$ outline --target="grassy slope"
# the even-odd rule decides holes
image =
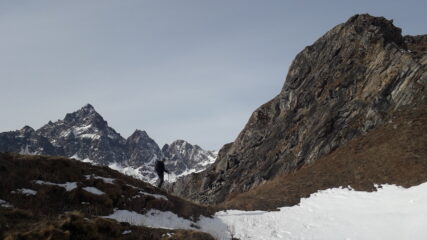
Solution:
[[[253,210],[257,209],[264,210],[272,210],[284,206],[290,206],[298,204],[300,200],[319,190],[341,186],[345,187],[350,185],[353,189],[371,191],[375,190],[374,184],[395,184],[407,187],[413,186],[427,181],[427,108],[424,104],[415,108],[396,112],[389,122],[367,134],[352,140],[347,144],[339,148],[310,165],[304,167],[292,173],[282,175],[255,188],[245,193],[231,197],[220,206],[223,208]]]
[[[60,157],[30,156],[0,153],[0,199],[5,200],[13,205],[17,209],[10,209],[0,208],[0,238],[17,239],[48,239],[53,236],[53,239],[160,239],[163,233],[172,231],[122,225],[112,220],[99,219],[95,216],[103,216],[111,214],[114,208],[125,209],[142,213],[154,208],[160,210],[173,212],[179,216],[189,219],[196,219],[201,215],[207,216],[213,213],[211,209],[169,195],[165,192],[146,183],[119,173],[106,167],[100,167]],[[207,234],[190,231],[173,231],[176,233],[170,238],[165,237],[161,239],[210,239]],[[41,180],[55,183],[78,182],[78,188],[68,192],[63,187],[36,184],[34,180]],[[166,195],[169,201],[160,200],[148,195],[143,195],[137,198],[133,198],[141,190],[148,193]],[[36,190],[38,194],[27,196],[10,192],[23,188]],[[97,195],[82,190],[86,186],[96,187],[107,194]],[[84,175],[93,175],[116,179],[113,184],[107,183],[100,179],[92,178],[87,179]],[[128,235],[121,235],[123,231],[132,229],[132,233]],[[71,215],[66,212],[79,211]]]

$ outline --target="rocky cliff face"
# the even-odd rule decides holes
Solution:
[[[190,172],[199,171],[207,167],[216,157],[210,152],[202,149],[196,145],[192,145],[182,140],[176,141],[162,151],[154,140],[144,131],[136,130],[129,138],[125,139],[112,128],[108,124],[99,113],[97,113],[92,105],[88,104],[75,112],[67,114],[64,119],[49,123],[37,130],[27,126],[20,130],[0,133],[0,152],[13,152],[26,154],[64,156],[111,167],[144,180],[153,183],[157,178],[154,169],[155,160],[166,157],[171,159],[167,161],[167,168],[176,175],[180,175]]]
[[[128,148],[128,153],[129,159],[128,161],[129,165],[138,166],[142,165],[147,164],[153,165],[156,160],[162,157],[162,153],[157,143],[152,139],[148,135],[145,131],[137,130],[126,140],[126,144]]]
[[[385,122],[390,114],[401,106],[412,105],[426,101],[427,69],[427,36],[401,36],[401,30],[384,18],[365,15],[356,15],[346,22],[335,27],[296,56],[290,68],[284,85],[279,95],[260,107],[253,113],[245,127],[233,143],[225,145],[219,153],[217,161],[205,171],[187,176],[176,183],[173,188],[174,193],[204,203],[218,203],[233,195],[246,191],[280,174],[297,170],[304,165],[311,163],[357,136],[364,134]]]

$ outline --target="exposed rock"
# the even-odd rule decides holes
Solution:
[[[294,172],[281,174],[273,179],[250,190],[232,197],[221,204],[221,208],[232,209],[255,210],[273,210],[280,207],[297,205],[303,199],[321,190],[345,187],[350,187],[358,191],[374,191],[379,188],[378,185],[387,184],[402,186],[406,188],[415,186],[427,182],[427,104],[414,106],[405,106],[394,112],[388,121],[365,134],[353,139],[317,160],[312,164],[308,164]]]
[[[51,144],[48,139],[42,136],[38,135],[34,129],[28,126],[25,126],[20,130],[0,133],[0,149],[4,152],[13,152],[25,154],[43,154],[62,155],[64,150]]]
[[[197,172],[203,170],[208,166],[214,162],[216,158],[216,154],[211,151],[207,151],[203,149],[197,145],[193,145],[183,140],[177,140],[169,144],[165,144],[162,149],[163,155],[167,159],[166,164],[166,169],[171,169],[175,175],[180,175],[185,174],[191,172]]]
[[[65,118],[54,123],[50,122],[36,131],[38,134],[50,140],[52,145],[61,146],[64,150],[64,156],[82,159],[90,159],[101,165],[107,165],[113,162],[123,162],[127,160],[126,147],[126,142],[124,138],[108,125],[101,115],[96,112],[92,105],[88,104],[79,110],[72,113],[66,114]]]
[[[357,136],[362,135],[382,124],[392,112],[402,106],[413,105],[426,100],[427,71],[426,35],[413,37],[409,36],[402,37],[401,30],[384,18],[370,16],[366,14],[352,16],[348,21],[335,27],[310,46],[297,55],[290,68],[284,85],[279,95],[260,107],[253,113],[245,127],[234,142],[223,147],[216,162],[205,171],[182,178],[175,185],[173,191],[177,194],[202,203],[220,203],[233,195],[247,191],[263,182],[283,173],[294,171],[307,164],[315,161]]]
[[[129,165],[138,166],[145,164],[154,164],[154,161],[162,157],[162,153],[159,147],[155,141],[151,139],[145,131],[137,130],[127,139],[126,143],[128,147],[129,155],[129,159],[128,161]]]

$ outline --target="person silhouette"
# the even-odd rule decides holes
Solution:
[[[164,172],[168,173],[169,175],[169,171],[165,168],[164,162],[165,160],[164,158],[161,160],[157,160],[155,166],[155,170],[159,178],[158,188],[162,188],[161,187],[164,181]]]

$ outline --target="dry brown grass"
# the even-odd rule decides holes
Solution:
[[[305,166],[295,172],[282,175],[247,192],[231,197],[226,201],[219,208],[252,210],[256,209],[271,210],[284,206],[291,206],[299,203],[301,198],[304,198],[319,190],[343,186],[350,186],[356,190],[375,191],[374,184],[395,184],[406,187],[417,185],[427,181],[427,107],[423,105],[416,108],[397,112],[389,122],[365,135],[352,140],[347,144],[339,148],[310,165]]]
[[[60,157],[34,156],[28,156],[16,154],[0,153],[0,181],[2,185],[0,189],[0,199],[5,200],[22,209],[30,209],[38,214],[54,215],[68,211],[78,210],[88,215],[106,215],[111,213],[113,208],[126,209],[142,213],[153,208],[164,211],[171,211],[184,218],[197,218],[201,215],[211,215],[213,211],[206,207],[192,203],[177,197],[168,195],[167,193],[144,182],[122,174],[106,167],[93,166],[89,164]],[[78,182],[78,188],[67,192],[64,188],[57,186],[35,184],[34,180],[39,180],[62,184],[68,182]],[[151,196],[141,195],[137,198],[133,198],[140,191],[168,196],[169,201],[159,200]],[[21,194],[12,194],[11,192],[22,188],[29,188],[37,191],[36,195],[25,196]],[[105,183],[103,180],[94,178],[86,179],[85,175],[93,175],[116,179],[114,184]],[[96,195],[83,190],[85,186],[96,187],[107,194],[101,195]],[[91,204],[82,205],[83,202]]]
[[[8,153],[0,153],[0,199],[5,200],[13,205],[15,209],[11,210],[0,208],[0,240],[8,235],[8,239],[169,239],[162,236],[167,230],[154,230],[150,228],[132,228],[132,232],[140,232],[133,238],[129,235],[121,236],[122,229],[120,224],[114,221],[96,218],[98,216],[105,216],[111,214],[115,208],[144,213],[153,208],[163,211],[170,211],[183,218],[196,220],[201,215],[210,216],[214,211],[210,208],[195,204],[171,195],[144,182],[122,174],[106,167],[95,166],[61,157],[30,156]],[[209,235],[192,231],[175,231],[174,237],[170,239],[209,239]],[[68,182],[77,182],[77,188],[71,191],[66,191],[63,187],[37,184],[34,180],[40,180],[60,184]],[[12,192],[22,188],[32,189],[36,191],[36,195],[25,195]],[[87,179],[84,175],[92,175],[116,179],[112,185],[94,177]],[[86,186],[96,187],[106,194],[98,195],[82,190]],[[139,191],[167,196],[168,200],[160,200],[148,195],[138,194]],[[61,214],[77,210],[79,214],[69,215],[58,218]],[[106,237],[99,232],[107,232]],[[111,229],[102,229],[110,225]]]
[[[32,217],[20,211],[0,208],[0,216],[5,216],[10,220],[15,220],[20,224],[20,228],[13,228],[5,233],[0,233],[4,240],[83,240],[87,239],[94,240],[111,240],[115,239],[120,240],[151,240],[155,239],[186,240],[214,240],[209,234],[188,230],[171,230],[140,227],[132,226],[128,224],[121,224],[113,220],[100,218],[86,219],[84,215],[78,212],[72,212],[61,215],[55,219],[37,218]],[[126,230],[127,234],[123,234]]]

